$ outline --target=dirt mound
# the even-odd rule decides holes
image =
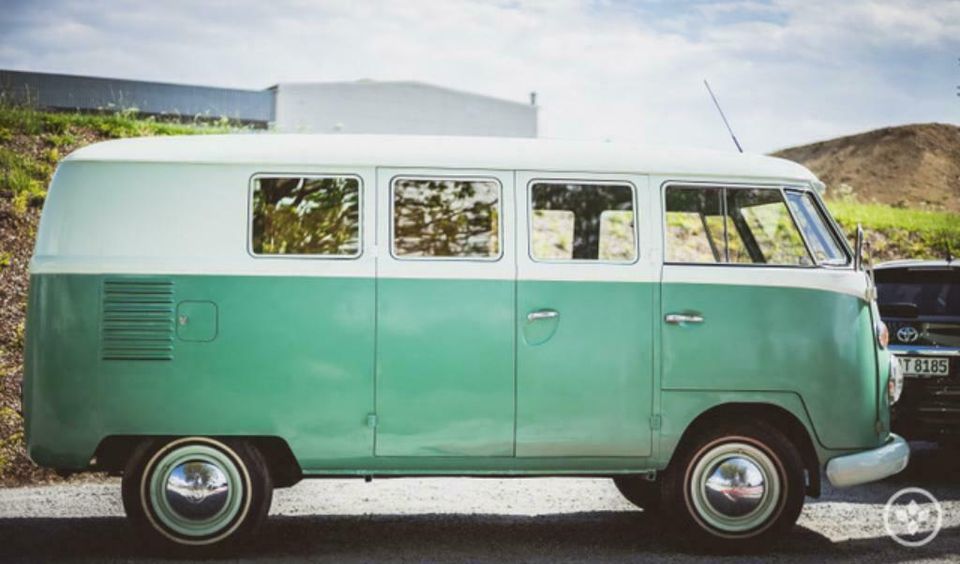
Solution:
[[[778,151],[773,155],[795,161],[808,167],[828,185],[828,197],[832,193],[851,194],[859,201],[880,203],[894,206],[960,212],[960,127],[946,124],[932,123],[890,127]]]

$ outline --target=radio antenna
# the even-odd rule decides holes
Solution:
[[[705,78],[704,80],[704,84],[723,121],[735,145],[740,153],[744,152],[741,145],[735,135],[721,107],[708,82]]]

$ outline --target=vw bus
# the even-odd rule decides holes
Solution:
[[[716,546],[747,547],[765,543],[793,527],[806,496],[819,496],[823,475],[837,488],[878,480],[904,469],[910,452],[904,440],[889,432],[889,407],[898,397],[901,370],[887,350],[887,333],[877,314],[874,289],[816,192],[817,178],[798,164],[761,156],[535,140],[368,136],[240,135],[118,140],[84,147],[61,162],[50,189],[31,266],[24,401],[29,454],[36,463],[65,472],[104,471],[121,475],[124,510],[146,536],[174,546],[217,547],[250,535],[268,514],[272,490],[309,478],[432,476],[608,476],[630,501],[669,520],[672,529]]]

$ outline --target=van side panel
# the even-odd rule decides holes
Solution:
[[[30,458],[38,464],[58,468],[82,468],[86,466],[102,436],[98,405],[100,396],[98,347],[98,285],[93,277],[62,275],[31,275],[24,362],[23,401],[26,441]]]
[[[777,391],[797,393],[804,403],[823,447],[834,449],[875,447],[880,439],[875,430],[877,416],[877,370],[869,305],[859,297],[839,292],[815,289],[715,283],[710,284],[665,282],[662,288],[663,313],[694,311],[703,316],[703,323],[694,325],[665,325],[662,332],[663,390]],[[771,276],[759,270],[755,276]],[[670,419],[672,415],[664,411],[664,420]],[[717,269],[718,280],[723,274]]]
[[[284,437],[304,467],[317,461],[372,456],[374,430],[367,425],[367,415],[373,412],[374,280],[361,278],[253,276],[162,276],[38,275],[33,280],[36,296],[30,310],[30,357],[27,397],[30,454],[38,464],[76,469],[85,466],[100,439],[112,435],[256,435]],[[207,325],[196,332],[184,330],[196,321]],[[202,311],[197,321],[181,312]],[[172,287],[169,298],[155,287]],[[216,304],[185,309],[179,305]],[[211,314],[217,317],[211,334]]]
[[[377,424],[376,455],[382,457],[514,456],[515,384],[513,316],[516,286],[512,280],[382,279],[378,280],[377,363]]]
[[[517,454],[522,457],[549,456],[649,456],[651,452],[651,417],[653,389],[652,339],[654,312],[653,283],[577,281],[519,281],[518,288]],[[530,322],[527,313],[549,307],[559,313],[558,319]]]
[[[794,393],[765,391],[746,392],[740,391],[735,392],[696,390],[664,390],[661,396],[664,417],[659,439],[659,453],[655,466],[659,469],[665,468],[678,447],[684,434],[698,417],[717,407],[732,404],[739,406],[776,407],[788,413],[802,425],[809,436],[819,461],[822,465],[831,457],[848,451],[843,449],[827,449],[822,446],[817,437],[806,408],[800,396]]]

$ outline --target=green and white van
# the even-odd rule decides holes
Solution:
[[[717,545],[748,546],[770,539],[793,526],[806,496],[820,495],[822,473],[838,488],[881,479],[906,467],[910,449],[889,430],[889,407],[899,393],[900,371],[887,349],[870,282],[817,194],[817,178],[798,164],[763,156],[644,149],[613,144],[526,140],[369,136],[235,135],[120,140],[92,145],[69,155],[56,171],[41,221],[31,272],[24,396],[30,457],[39,464],[65,472],[100,471],[122,474],[125,511],[148,536],[173,544],[201,547],[229,543],[253,531],[267,514],[273,488],[291,486],[302,478],[408,476],[607,476],[632,501],[649,511],[661,511],[681,530]]]

